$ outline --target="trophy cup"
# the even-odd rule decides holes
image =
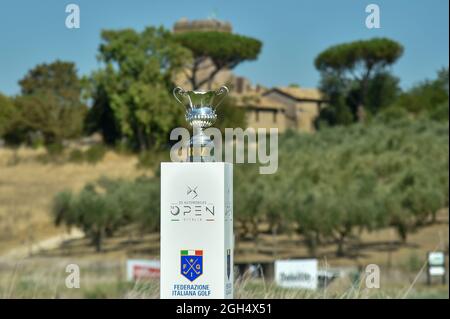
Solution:
[[[160,178],[161,182],[161,198],[160,276],[160,297],[166,299],[181,298],[185,299],[208,298],[232,298],[234,277],[233,266],[234,237],[233,232],[233,164],[214,160],[214,143],[204,131],[214,123],[217,117],[216,109],[229,91],[225,86],[215,91],[200,92],[196,91],[185,91],[178,86],[173,92],[176,100],[186,108],[186,120],[193,128],[194,134],[189,140],[187,160],[183,162],[161,162]]]
[[[188,156],[187,161],[198,162],[210,162],[214,161],[214,142],[204,133],[204,129],[210,127],[215,121],[217,117],[216,109],[223,101],[229,91],[225,85],[215,91],[184,91],[181,87],[177,87],[173,90],[173,94],[176,100],[185,107],[186,111],[185,117],[187,122],[193,127],[193,137],[189,140],[188,151]]]

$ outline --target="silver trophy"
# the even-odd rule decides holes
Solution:
[[[193,128],[193,137],[189,140],[187,161],[208,162],[214,161],[214,144],[210,137],[204,133],[203,129],[210,127],[215,121],[217,117],[216,109],[222,102],[230,90],[225,86],[221,86],[217,91],[184,91],[181,87],[177,87],[173,90],[173,94],[176,100],[185,107],[186,112],[185,117],[187,121]]]

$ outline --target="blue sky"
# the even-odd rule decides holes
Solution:
[[[267,86],[285,85],[297,83],[304,87],[318,86],[319,76],[312,63],[317,54],[331,45],[352,40],[385,36],[401,42],[405,48],[405,54],[393,68],[393,73],[400,77],[402,87],[406,88],[426,78],[433,78],[440,67],[448,66],[449,52],[449,39],[448,0],[393,0],[389,1],[335,0],[278,0],[274,1],[256,0],[193,0],[189,1],[137,0],[73,0],[69,1],[53,0],[29,1],[17,0],[0,0],[0,92],[10,95],[19,93],[18,80],[36,64],[61,59],[75,62],[80,75],[84,75],[99,67],[96,57],[101,29],[115,29],[129,27],[140,30],[149,25],[161,25],[171,29],[174,22],[183,16],[190,19],[207,18],[214,14],[217,18],[231,22],[236,33],[255,37],[263,41],[264,45],[259,60],[242,64],[235,69],[236,74],[246,76],[254,83],[260,83]],[[70,3],[79,4],[81,12],[81,29],[67,29],[65,25],[65,6]],[[371,3],[379,4],[381,12],[381,29],[367,29],[365,25],[365,7]]]

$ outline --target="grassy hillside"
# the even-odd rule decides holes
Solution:
[[[65,163],[61,164],[52,163],[44,164],[39,159],[45,154],[45,150],[20,149],[16,150],[6,149],[0,149],[0,255],[10,249],[22,244],[27,246],[59,233],[64,232],[64,228],[54,228],[49,212],[52,199],[55,194],[65,189],[77,190],[83,187],[86,183],[96,180],[102,176],[107,176],[113,178],[125,178],[130,179],[150,172],[137,169],[137,158],[125,156],[109,152],[102,161],[94,165],[86,164]]]

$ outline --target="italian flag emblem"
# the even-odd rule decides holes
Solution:
[[[184,256],[203,256],[203,250],[181,250],[181,255]]]
[[[200,276],[202,275],[203,271],[203,250],[181,250],[180,253],[181,274],[187,279],[192,282]]]

